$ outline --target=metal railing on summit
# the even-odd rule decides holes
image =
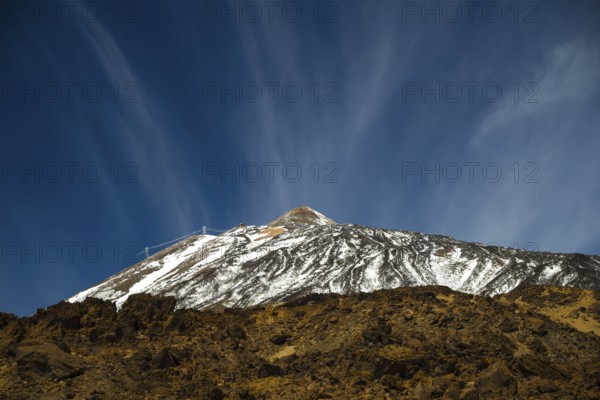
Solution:
[[[163,243],[152,246],[148,246],[144,248],[144,250],[134,256],[137,256],[144,254],[146,259],[150,257],[150,250],[160,248],[165,246],[182,240],[193,235],[198,234],[205,236],[207,235],[207,232],[211,232],[220,233],[226,232],[226,230],[212,228],[206,227],[208,226],[203,226],[201,230],[196,230],[185,235],[168,241]]]

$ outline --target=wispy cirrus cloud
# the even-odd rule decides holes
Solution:
[[[382,200],[369,213],[370,219],[382,225],[402,228],[403,223],[410,222],[432,233],[451,234],[461,239],[506,244],[536,242],[542,249],[557,251],[588,248],[600,240],[589,218],[599,197],[597,185],[592,184],[599,162],[592,155],[599,136],[589,137],[599,124],[593,109],[594,98],[598,95],[598,51],[578,39],[554,44],[544,56],[523,65],[489,67],[481,72],[472,70],[472,60],[465,59],[447,71],[424,63],[434,50],[442,59],[462,50],[451,40],[453,33],[465,33],[455,26],[427,25],[401,26],[398,8],[362,4],[361,17],[351,16],[348,24],[341,23],[329,32],[328,42],[336,45],[335,57],[329,57],[321,46],[304,44],[298,37],[307,33],[296,27],[238,25],[247,67],[255,81],[282,79],[307,81],[332,75],[341,87],[341,102],[332,107],[303,103],[293,105],[293,112],[276,104],[256,107],[246,116],[242,110],[235,110],[246,123],[240,143],[249,158],[270,158],[308,160],[334,156],[348,180],[330,193],[306,181],[291,188],[284,183],[267,188],[270,195],[253,203],[257,214],[262,209],[286,209],[304,201],[342,214],[372,205],[368,195],[360,195],[345,201],[350,194],[364,186],[370,195]],[[515,102],[507,82],[501,81],[505,92],[501,101],[495,104],[483,103],[480,98],[468,111],[455,104],[427,104],[410,108],[399,101],[403,82],[417,78],[431,87],[442,78],[457,81],[495,81],[509,76],[518,78],[521,99]],[[399,171],[388,160],[398,160],[495,162],[502,165],[504,176],[498,184],[480,180],[476,183],[401,185]],[[381,138],[379,128],[389,132],[387,139],[395,136],[389,146],[365,162],[374,137]],[[540,99],[538,103],[523,103],[526,82],[533,82],[539,90],[531,97]],[[525,184],[521,181],[531,170],[523,168],[529,161],[540,169],[534,174],[539,183]],[[467,26],[473,30],[487,28],[492,42],[505,36],[489,27]],[[466,120],[450,123],[454,111],[464,113]],[[519,182],[515,183],[511,167],[518,162]],[[474,39],[473,51],[484,45],[485,40]],[[298,115],[307,116],[311,123],[301,124]],[[514,40],[520,40],[517,31],[509,33]],[[595,146],[579,146],[586,139]],[[437,39],[441,42],[434,47],[431,42]]]
[[[517,160],[534,162],[539,168],[538,183],[526,186],[509,182],[503,190],[492,196],[485,197],[475,193],[456,192],[456,200],[470,204],[472,211],[464,229],[466,237],[496,238],[498,242],[537,241],[546,250],[561,251],[592,246],[600,241],[596,223],[589,217],[596,213],[596,205],[600,197],[600,187],[595,183],[600,162],[595,153],[600,144],[598,129],[600,118],[594,110],[594,103],[600,89],[600,50],[578,41],[558,45],[541,60],[531,81],[539,85],[538,103],[524,104],[507,99],[480,117],[480,122],[471,137],[470,148],[476,155],[494,150],[494,157],[504,160],[509,164]],[[448,220],[445,224],[456,224],[458,220]],[[521,179],[526,171],[521,170]]]
[[[155,212],[152,217],[157,218],[164,214],[162,224],[173,232],[184,232],[197,227],[196,217],[200,214],[205,222],[210,214],[203,194],[193,175],[194,169],[185,163],[185,158],[178,139],[177,125],[173,123],[174,117],[165,114],[165,105],[156,100],[161,98],[152,89],[152,85],[146,82],[136,73],[119,45],[110,32],[100,24],[80,24],[79,28],[92,49],[104,73],[107,82],[132,83],[140,90],[136,97],[139,102],[127,104],[122,108],[111,108],[106,105],[98,105],[103,108],[102,130],[96,130],[94,124],[88,123],[88,134],[95,157],[111,159],[118,153],[125,159],[136,163],[139,167],[139,185],[142,189],[144,199],[153,205]],[[124,201],[113,189],[108,188],[115,207],[121,206]],[[109,148],[107,153],[103,153],[107,139],[104,135],[108,130],[113,136],[109,139],[114,147]],[[80,117],[85,123],[86,115]]]
[[[240,24],[236,26],[250,79],[256,82],[300,82],[305,91],[302,101],[294,104],[280,102],[240,107],[233,111],[245,122],[232,130],[248,159],[296,161],[307,167],[316,162],[334,162],[340,167],[340,183],[332,186],[315,185],[311,176],[293,185],[284,182],[266,187],[269,195],[256,200],[253,207],[259,215],[263,209],[285,210],[297,205],[307,203],[324,211],[344,209],[344,199],[355,190],[357,182],[368,179],[381,171],[370,171],[357,159],[364,156],[363,146],[372,136],[374,128],[397,95],[404,71],[419,45],[419,32],[415,33],[399,47],[397,42],[402,30],[392,14],[399,18],[399,7],[391,11],[382,4],[361,4],[357,13],[371,18],[357,18],[353,15],[327,27],[259,24]],[[321,99],[325,93],[323,85],[331,81],[336,87],[335,103],[313,102],[307,85],[315,82],[320,85]],[[319,40],[319,34],[327,37],[327,46]],[[330,52],[332,45],[336,50],[335,54]]]

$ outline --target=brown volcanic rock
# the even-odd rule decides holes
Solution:
[[[588,290],[574,290],[570,288],[563,288],[543,286],[530,286],[517,289],[511,292],[497,297],[501,301],[506,300],[507,302],[525,305],[529,309],[540,313],[557,322],[568,325],[582,332],[592,332],[600,336],[600,291]],[[543,330],[537,334],[543,333]]]
[[[15,315],[11,314],[4,313],[0,312],[0,329],[1,329],[7,326],[10,322],[14,321],[14,320],[18,318]]]
[[[600,392],[600,339],[593,331],[583,332],[544,313],[554,302],[570,310],[576,307],[580,319],[593,317],[595,308],[588,291],[550,287],[521,289],[516,293],[494,299],[463,294],[443,287],[423,287],[389,290],[351,296],[314,295],[291,302],[246,309],[202,311],[174,309],[174,299],[139,295],[132,296],[118,313],[111,303],[93,299],[77,304],[61,303],[22,320],[0,314],[0,344],[7,344],[0,356],[0,399],[139,399],[152,398],[205,399],[311,399],[328,398],[351,399],[429,399],[433,398],[476,399],[542,398],[547,399],[594,399]]]
[[[477,379],[476,384],[477,391],[480,397],[486,398],[501,398],[505,399],[512,398],[517,394],[517,381],[511,372],[503,362],[499,361],[485,369]]]
[[[72,378],[82,373],[84,369],[83,363],[75,357],[65,352],[56,345],[48,343],[40,344],[18,346],[16,353],[16,362],[18,373],[23,379],[34,379],[43,375],[48,375],[53,378],[60,379]]]

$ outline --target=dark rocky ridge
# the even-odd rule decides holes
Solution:
[[[599,322],[600,296],[597,291],[549,287],[522,288],[494,299],[466,294],[437,286],[388,290],[350,296],[314,294],[289,302],[244,309],[175,310],[176,299],[139,294],[131,296],[118,313],[112,302],[89,298],[80,303],[59,303],[24,319],[0,313],[0,399],[319,399],[328,398],[351,399],[531,399],[600,399],[600,338],[593,331]]]

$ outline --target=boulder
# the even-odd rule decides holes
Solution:
[[[79,375],[84,372],[84,365],[75,357],[62,351],[56,344],[47,343],[45,344],[19,346],[16,351],[17,371],[22,378],[34,378],[42,376],[46,376],[51,378],[62,379],[72,378]]]
[[[475,385],[481,398],[513,398],[517,393],[518,388],[517,381],[503,362],[499,361],[494,363],[484,370],[476,381]]]

